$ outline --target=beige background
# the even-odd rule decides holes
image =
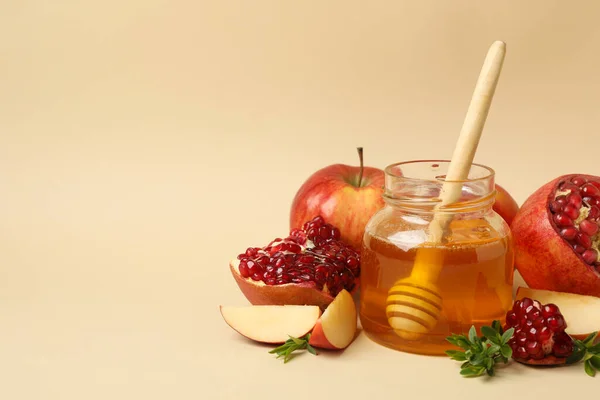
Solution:
[[[267,348],[247,343],[224,324],[218,312],[218,304],[246,304],[226,267],[229,259],[250,245],[259,245],[287,231],[289,206],[296,189],[313,171],[332,163],[356,163],[355,146],[365,146],[367,164],[382,167],[396,161],[428,157],[449,157],[487,47],[497,38],[508,43],[506,64],[476,160],[496,168],[498,181],[521,203],[536,187],[561,174],[575,172],[597,173],[600,72],[600,3],[592,1],[264,1],[79,1],[3,0],[0,11],[0,399],[291,399],[339,397],[354,398],[457,398],[472,397],[503,398],[508,393],[573,396],[573,390],[588,394],[599,386],[578,367],[540,371],[516,366],[505,370],[494,381],[462,379],[456,364],[448,359],[413,356],[381,348],[361,336],[343,355],[302,356],[285,365],[267,353]]]

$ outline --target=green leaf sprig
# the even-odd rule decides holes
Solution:
[[[299,338],[290,336],[290,338],[285,343],[269,352],[271,354],[277,354],[277,358],[283,357],[284,363],[286,363],[296,354],[291,354],[296,351],[301,350],[306,350],[313,355],[317,355],[316,350],[309,343],[309,341],[311,334],[309,333],[303,337]]]
[[[574,340],[574,351],[572,355],[566,359],[566,364],[574,364],[583,361],[584,365],[584,369],[587,375],[594,377],[597,371],[600,371],[600,342],[595,344],[595,342],[599,332],[595,332],[587,336],[583,341],[579,340]]]
[[[512,355],[512,350],[508,342],[515,332],[513,327],[504,332],[502,327],[499,321],[493,321],[492,326],[483,326],[481,329],[482,337],[477,336],[476,328],[472,326],[467,336],[454,334],[446,338],[448,342],[459,347],[464,350],[450,350],[446,351],[447,355],[454,360],[462,362],[460,374],[466,377],[474,377],[486,374],[490,376],[494,376],[496,365],[501,362],[507,364]]]

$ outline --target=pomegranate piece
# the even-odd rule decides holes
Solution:
[[[302,229],[292,229],[287,237],[275,239],[263,247],[252,247],[237,256],[237,261],[230,265],[237,282],[243,292],[252,304],[313,304],[323,307],[332,301],[334,297],[344,289],[351,293],[356,288],[360,274],[361,261],[359,252],[340,239],[341,235],[338,228],[326,222],[320,215],[303,224]]]
[[[523,204],[511,224],[515,248],[515,266],[530,288],[595,296],[600,297],[600,177],[578,174],[560,176],[546,184],[533,193]]]
[[[567,358],[574,352],[574,341],[565,331],[567,326],[565,320],[558,307],[554,304],[541,305],[538,301],[526,297],[514,302],[512,310],[507,313],[505,329],[514,328],[514,335],[508,342],[513,352],[512,358],[517,361],[525,363],[543,365],[564,364]]]

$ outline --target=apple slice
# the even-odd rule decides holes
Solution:
[[[357,330],[357,316],[356,307],[352,295],[344,289],[337,295],[318,320],[312,331],[309,341],[310,346],[326,349],[344,349],[353,341]]]
[[[592,296],[582,295],[569,293],[519,287],[516,293],[516,300],[528,297],[536,300],[543,304],[552,303],[559,307],[567,325],[566,332],[572,337],[579,340],[583,340],[590,334],[600,330],[600,298]]]
[[[303,337],[312,330],[321,315],[321,311],[318,306],[300,305],[271,305],[259,306],[253,305],[251,306],[220,306],[220,311],[225,321],[229,326],[242,335],[252,340],[263,343],[279,344],[285,342],[291,337]]]

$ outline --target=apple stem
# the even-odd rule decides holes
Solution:
[[[358,187],[361,187],[362,182],[364,165],[363,162],[363,149],[362,147],[358,147],[357,149],[359,156],[360,166],[360,170],[358,182]]]

